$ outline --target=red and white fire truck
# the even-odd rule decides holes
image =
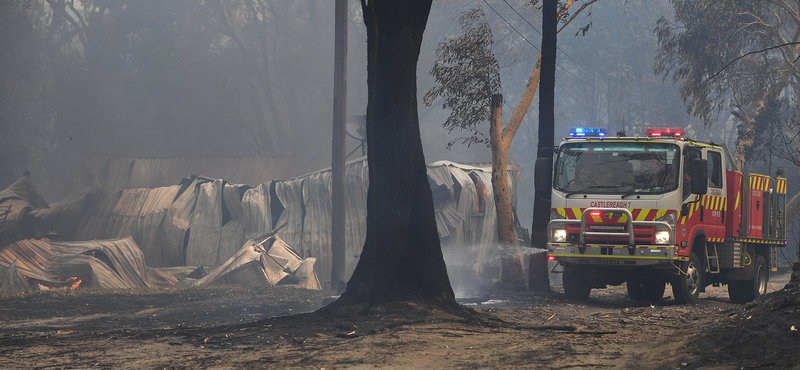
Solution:
[[[786,178],[740,172],[725,145],[686,138],[684,130],[679,128],[649,128],[644,137],[608,137],[603,129],[577,128],[559,146],[552,176],[552,213],[548,228],[548,258],[563,267],[563,283],[565,294],[571,299],[587,299],[592,289],[626,283],[630,299],[661,301],[667,283],[671,284],[674,298],[678,303],[695,303],[708,285],[727,285],[731,301],[741,303],[751,301],[766,291],[770,268],[776,270],[776,248],[786,247],[785,228]]]

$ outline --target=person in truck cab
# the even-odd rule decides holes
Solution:
[[[701,157],[700,151],[696,149],[689,149],[684,156],[683,182],[683,193],[684,199],[691,194],[691,165],[694,159],[697,159]]]

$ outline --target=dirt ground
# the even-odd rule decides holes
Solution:
[[[730,304],[725,287],[709,287],[698,305],[677,305],[668,297],[658,305],[628,300],[624,286],[593,291],[589,301],[580,303],[567,300],[557,284],[552,294],[537,295],[527,292],[497,293],[460,301],[476,313],[469,319],[408,304],[390,308],[370,309],[344,319],[335,320],[310,313],[330,300],[326,293],[290,288],[175,288],[146,291],[53,290],[23,293],[0,293],[0,369],[185,368],[306,368],[310,369],[423,368],[544,368],[553,369],[614,368],[637,369],[647,368],[682,369],[800,368],[800,289],[782,289],[790,277],[787,271],[772,274],[768,295],[748,305]]]

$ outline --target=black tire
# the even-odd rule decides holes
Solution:
[[[576,267],[565,269],[563,275],[563,285],[566,297],[573,300],[586,300],[590,294],[592,288],[591,281],[584,268]]]
[[[643,288],[639,280],[628,280],[626,283],[628,295],[631,300],[641,301],[645,299],[644,296]]]
[[[730,281],[728,284],[728,291],[729,297],[732,303],[746,303],[744,291],[749,281]]]
[[[693,251],[689,256],[689,260],[681,263],[680,268],[679,275],[673,278],[671,282],[674,298],[677,303],[682,304],[696,304],[699,299],[699,294],[703,287],[704,277],[704,271],[699,259]]]
[[[728,285],[729,298],[730,297],[732,303],[745,303],[750,302],[762,295],[766,294],[769,277],[769,272],[764,257],[760,255],[757,255],[754,266],[754,275],[751,280],[743,281],[731,281]]]
[[[660,281],[648,279],[642,280],[630,280],[626,282],[629,297],[633,300],[640,300],[651,302],[658,302],[662,300],[666,285],[666,281]]]

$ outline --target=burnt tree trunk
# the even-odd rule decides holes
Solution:
[[[557,36],[558,10],[558,0],[543,0],[543,30],[541,54],[542,58],[539,103],[540,114],[538,136],[538,158],[547,158],[552,162],[553,157],[555,116],[554,109],[554,100]],[[536,188],[535,193],[531,242],[533,248],[546,248],[547,236],[546,230],[551,210],[551,186],[552,176],[550,176],[546,188]],[[534,291],[543,292],[550,292],[548,274],[547,253],[536,253],[531,255],[529,269],[529,288]]]
[[[400,300],[425,300],[457,306],[445,267],[435,220],[433,203],[419,129],[416,82],[418,58],[423,35],[431,5],[431,0],[384,1],[378,0],[361,0],[368,37],[368,88],[367,125],[369,184],[367,203],[367,235],[360,259],[344,293],[332,306],[337,307],[361,303],[377,304]]]

